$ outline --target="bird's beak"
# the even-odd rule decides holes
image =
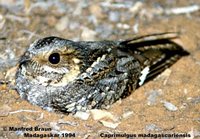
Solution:
[[[20,64],[26,63],[26,62],[31,60],[31,57],[29,52],[25,52],[25,53],[21,58],[19,62],[20,62]]]

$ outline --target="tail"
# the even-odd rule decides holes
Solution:
[[[171,40],[178,37],[178,33],[163,33],[161,34],[152,34],[150,35],[137,37],[133,39],[121,42],[122,45],[128,47],[131,52],[132,52],[134,57],[140,62],[142,69],[139,85],[140,86],[145,82],[153,78],[172,65],[179,59],[184,56],[188,55],[190,54],[186,51],[180,46]]]

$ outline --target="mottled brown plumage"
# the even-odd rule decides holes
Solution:
[[[94,108],[103,108],[128,95],[138,87],[142,85],[147,81],[154,77],[170,66],[182,56],[188,55],[189,54],[178,45],[170,40],[177,37],[177,33],[162,33],[160,34],[154,34],[136,37],[132,39],[124,41],[115,41],[77,42],[56,37],[49,37],[36,41],[32,44],[30,46],[22,57],[20,63],[16,77],[16,87],[21,97],[27,100],[31,103],[39,106],[45,109],[52,110],[56,110],[69,113],[79,111],[83,111]]]

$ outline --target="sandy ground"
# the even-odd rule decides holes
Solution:
[[[81,1],[75,0],[61,1],[35,2],[27,0],[21,1],[7,0],[0,0],[0,77],[1,81],[0,90],[0,138],[25,138],[23,133],[38,134],[42,135],[49,134],[59,134],[62,136],[70,136],[78,138],[104,138],[108,135],[118,134],[121,135],[128,134],[134,138],[138,138],[139,134],[147,134],[151,133],[155,138],[155,134],[180,134],[184,135],[188,138],[200,138],[200,9],[200,0],[166,0],[165,2],[160,0],[138,1],[129,1],[123,2],[119,0],[107,2],[95,1]],[[14,89],[14,75],[17,62],[20,57],[31,42],[36,39],[46,36],[58,36],[74,40],[126,39],[138,34],[146,34],[167,31],[178,31],[181,35],[178,41],[184,48],[190,52],[190,55],[181,59],[155,79],[149,82],[135,91],[128,97],[113,104],[108,110],[96,111],[80,114],[82,118],[77,117],[60,113],[54,113],[43,110],[37,106],[33,106],[26,101],[21,99],[18,94]],[[11,131],[11,127],[16,127],[33,128],[32,131]],[[51,131],[36,131],[35,127],[39,127]],[[105,115],[103,118],[95,119],[100,113]],[[5,79],[11,83],[8,85],[4,84]]]

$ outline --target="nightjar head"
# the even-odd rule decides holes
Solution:
[[[36,41],[29,47],[21,58],[18,71],[16,75],[16,81],[17,89],[19,93],[23,98],[27,99],[33,103],[38,104],[37,95],[43,101],[41,96],[45,95],[51,97],[55,92],[52,91],[57,88],[65,85],[69,82],[74,80],[80,72],[80,67],[82,63],[81,59],[81,55],[79,53],[78,48],[74,45],[72,41],[55,37],[48,37]],[[49,92],[47,86],[52,86]]]

